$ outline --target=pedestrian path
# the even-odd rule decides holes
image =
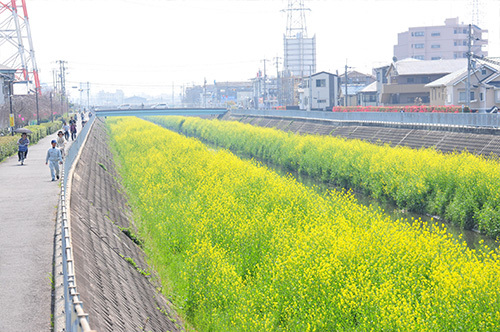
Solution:
[[[56,214],[60,189],[60,181],[52,182],[49,167],[45,163],[46,152],[51,146],[50,141],[57,138],[55,133],[42,139],[35,145],[30,145],[27,159],[22,167],[18,161],[17,154],[0,163],[0,331],[5,332],[34,331],[51,331],[51,287],[54,238]],[[67,150],[71,141],[66,144]]]

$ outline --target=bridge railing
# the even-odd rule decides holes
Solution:
[[[224,108],[179,108],[157,109],[145,109],[139,108],[141,109],[104,109],[96,111],[96,115],[99,117],[112,116],[136,116],[140,117],[145,116],[168,115],[192,116],[209,115],[207,116],[220,115],[225,114],[228,110]]]
[[[91,331],[88,319],[88,314],[84,311],[82,302],[77,291],[76,274],[73,256],[69,207],[71,190],[71,180],[73,172],[81,150],[85,143],[89,132],[94,122],[96,117],[91,117],[79,134],[66,153],[64,165],[62,172],[62,181],[60,198],[58,212],[57,223],[60,230],[56,237],[56,256],[54,282],[55,293],[54,326],[54,332],[89,332]]]

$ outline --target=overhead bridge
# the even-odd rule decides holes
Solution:
[[[205,115],[209,116],[218,115],[222,115],[226,113],[228,109],[222,108],[179,108],[157,109],[144,109],[141,108],[137,109],[106,109],[98,110],[94,113],[99,117],[116,116],[136,116],[140,117],[145,116],[171,115],[184,116],[196,116]]]

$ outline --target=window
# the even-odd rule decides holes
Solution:
[[[419,37],[420,37],[425,35],[424,31],[415,31],[417,32],[412,32],[412,36]]]
[[[434,56],[436,57],[432,57],[431,60],[439,60],[442,58],[439,56]]]
[[[496,103],[500,103],[500,90],[496,90],[495,93],[495,101]]]
[[[409,84],[413,84],[414,82],[414,78],[412,77],[408,77],[407,80],[408,85]]]
[[[463,92],[459,92],[459,102],[466,102],[466,93],[465,91]],[[476,98],[475,97],[474,91],[470,91],[470,101],[472,101]]]
[[[459,92],[459,102],[465,102],[466,100],[465,101],[466,97],[466,92]]]
[[[480,101],[484,101],[484,95],[481,91],[480,96]]]
[[[324,79],[317,79],[316,82],[316,87],[326,87],[326,80]]]
[[[424,56],[422,55],[415,55],[417,56],[412,56],[413,59],[424,60]]]
[[[424,44],[422,43],[418,43],[420,44],[414,44],[414,48],[418,49],[422,49],[424,48]]]
[[[481,73],[482,75],[486,75],[487,74],[487,70],[484,68],[482,68]]]
[[[462,46],[467,46],[468,45],[467,40],[462,40]]]
[[[432,32],[431,35],[433,37],[435,37],[440,36],[440,32]]]
[[[326,103],[326,100],[322,99],[320,99],[316,102],[321,103]]]
[[[433,44],[432,43],[431,48],[435,49],[440,48],[440,44]]]

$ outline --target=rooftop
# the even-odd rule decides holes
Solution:
[[[395,70],[398,75],[419,75],[442,74],[448,74],[460,69],[467,65],[467,59],[435,60],[420,60],[408,58],[396,62],[392,64],[388,72]]]

